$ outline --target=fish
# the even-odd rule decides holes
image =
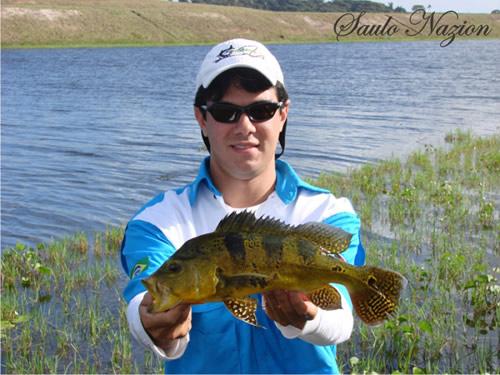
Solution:
[[[258,218],[251,212],[246,210],[239,213],[234,212],[224,217],[214,231],[188,240],[150,276],[141,280],[153,299],[151,311],[155,313],[168,310],[181,303],[196,304],[211,302],[223,302],[234,317],[254,326],[261,327],[256,318],[257,300],[251,295],[274,290],[302,291],[314,304],[323,309],[332,310],[341,308],[341,298],[337,289],[330,283],[339,283],[347,288],[356,313],[363,322],[369,325],[377,325],[395,314],[400,297],[407,283],[406,279],[398,272],[373,266],[353,266],[344,261],[340,254],[349,246],[352,235],[342,229],[319,222],[310,222],[294,226],[269,216]]]

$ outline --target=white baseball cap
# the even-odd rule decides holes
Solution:
[[[280,65],[275,57],[264,45],[259,42],[251,40],[238,38],[223,42],[213,47],[208,53],[202,63],[196,78],[196,89],[198,90],[200,86],[207,88],[214,79],[222,73],[230,69],[242,67],[249,68],[256,70],[268,79],[274,87],[279,80],[284,86],[284,77]]]

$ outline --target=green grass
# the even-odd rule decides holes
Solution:
[[[364,224],[363,242],[367,250],[367,264],[380,265],[400,272],[410,281],[397,315],[379,327],[371,328],[358,322],[351,340],[338,347],[338,362],[345,373],[498,373],[498,325],[500,301],[499,271],[500,235],[498,188],[500,184],[500,136],[478,138],[462,131],[446,135],[447,147],[436,149],[429,146],[410,155],[405,162],[395,159],[355,169],[344,175],[336,174],[322,175],[314,183],[329,189],[337,195],[350,197]],[[154,373],[162,372],[161,364],[130,339],[121,292],[127,280],[120,270],[118,251],[124,229],[111,227],[90,237],[80,233],[68,238],[32,248],[19,244],[14,248],[3,251],[1,260],[2,290],[1,312],[2,372],[15,373]]]
[[[349,342],[339,347],[340,358],[344,371],[390,373],[394,372],[459,373],[499,372],[497,350],[499,343],[497,334],[500,302],[499,271],[499,240],[498,187],[500,183],[500,137],[474,138],[469,133],[455,132],[446,136],[449,147],[437,149],[431,147],[411,154],[406,162],[391,160],[374,165],[366,165],[345,175],[322,175],[316,183],[329,189],[337,195],[352,197],[354,206],[361,216],[365,232],[377,233],[385,237],[365,236],[365,245],[368,250],[367,262],[397,270],[408,278],[409,286],[397,316],[379,327],[371,328],[360,325]]]
[[[139,356],[133,356],[133,347],[125,315],[125,303],[121,296],[121,290],[126,280],[120,269],[118,255],[123,228],[110,228],[104,233],[94,234],[93,242],[83,233],[46,245],[42,244],[33,249],[19,243],[14,249],[6,249],[2,255],[2,293],[1,316],[2,364],[2,372],[15,373],[58,373],[62,372],[79,373],[162,373],[162,365],[150,355],[143,359]]]

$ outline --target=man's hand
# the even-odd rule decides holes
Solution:
[[[272,291],[264,294],[265,302],[265,310],[268,316],[273,320],[284,326],[291,325],[299,329],[303,329],[307,321],[314,319],[319,308],[311,302],[304,293],[298,292],[278,290],[280,291]]]
[[[192,313],[190,304],[181,304],[167,311],[159,313],[149,313],[152,302],[152,298],[150,294],[146,293],[140,305],[139,310],[140,317],[144,328],[155,344],[167,352],[174,340],[186,336],[189,332],[191,328]]]

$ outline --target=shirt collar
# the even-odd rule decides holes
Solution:
[[[193,206],[197,198],[201,182],[205,184],[212,193],[217,196],[221,196],[222,195],[214,185],[210,175],[210,158],[208,155],[202,162],[200,166],[199,171],[197,176],[191,185],[191,189],[189,193],[189,197],[190,205]]]
[[[288,163],[281,160],[276,160],[276,173],[277,177],[276,181],[275,192],[283,202],[283,203],[288,204],[294,201],[298,195],[299,187],[314,192],[327,193],[330,191],[316,187],[302,180]],[[191,189],[189,193],[189,200],[192,207],[198,197],[199,188],[201,183],[204,183],[211,192],[217,196],[221,196],[220,192],[215,186],[210,175],[210,157],[206,157],[202,162],[197,176],[191,185]]]
[[[288,204],[294,201],[297,197],[300,188],[302,188],[313,192],[326,193],[330,191],[316,187],[304,181],[300,178],[289,164],[281,160],[276,160],[276,171],[277,177],[275,189],[276,193],[285,204]]]

